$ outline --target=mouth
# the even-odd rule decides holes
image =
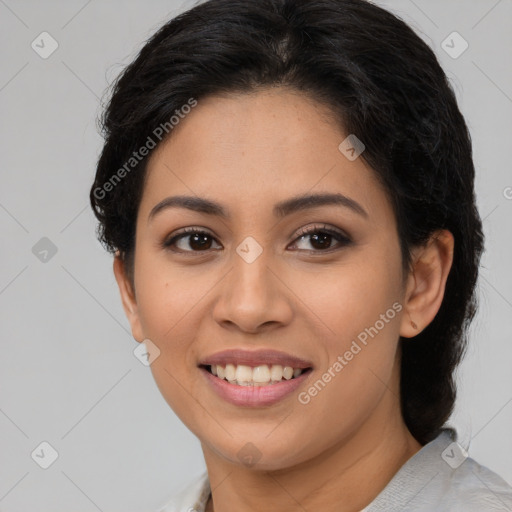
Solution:
[[[290,354],[272,349],[248,350],[241,348],[221,351],[208,356],[198,362],[198,367],[210,389],[220,398],[236,406],[265,407],[277,403],[290,395],[308,380],[313,371],[313,366],[312,362]]]
[[[312,367],[301,368],[276,364],[269,365],[267,364],[255,366],[244,365],[240,364],[238,365],[230,363],[224,365],[216,364],[199,366],[210,374],[233,385],[250,387],[253,386],[272,386],[286,381],[290,381],[298,378],[302,375],[306,374],[312,371]]]

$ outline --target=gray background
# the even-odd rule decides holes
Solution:
[[[0,66],[1,150],[0,226],[2,237],[0,276],[0,305],[2,340],[0,367],[0,511],[152,511],[204,467],[199,442],[179,421],[160,395],[149,371],[132,353],[136,346],[123,313],[108,255],[95,239],[95,221],[88,205],[88,194],[102,142],[95,125],[104,89],[164,21],[193,4],[174,1],[30,1],[0,0]],[[459,372],[459,397],[452,423],[459,429],[461,444],[481,463],[493,469],[512,485],[512,326],[511,217],[512,178],[509,161],[512,114],[511,34],[512,0],[447,1],[391,0],[378,2],[407,20],[435,50],[455,89],[474,141],[478,201],[487,239],[479,284],[480,310],[472,329],[470,350]],[[49,442],[59,453],[57,460],[45,471],[30,456],[43,440]],[[45,60],[30,47],[43,30],[49,32],[60,47]],[[455,30],[470,44],[467,50],[454,60],[440,45]],[[51,240],[58,252],[44,256],[44,236]],[[447,40],[456,51],[462,46]]]

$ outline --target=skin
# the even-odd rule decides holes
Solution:
[[[396,222],[389,199],[362,157],[350,162],[337,148],[348,135],[332,121],[326,108],[303,95],[285,88],[272,88],[255,93],[205,97],[152,154],[137,220],[133,287],[119,254],[114,261],[114,271],[135,340],[150,339],[161,351],[151,366],[155,381],[169,405],[201,442],[213,494],[206,509],[224,512],[274,510],[358,511],[370,503],[398,470],[421,447],[405,426],[399,408],[399,335],[411,339],[430,323],[440,308],[453,255],[453,236],[447,231],[438,231],[428,244],[414,249],[412,270],[403,276]],[[315,370],[300,389],[275,405],[247,409],[227,403],[210,388],[197,366],[201,358],[221,350],[240,347],[248,349],[274,348],[311,361]],[[374,324],[396,301],[403,307],[307,405],[298,402],[297,393],[308,389],[349,347],[358,334]],[[273,204],[296,195],[337,191],[357,201],[367,213],[367,218],[345,207],[329,205],[294,213],[281,219],[272,216]],[[221,203],[232,215],[227,219],[179,208],[164,209],[148,222],[150,210],[163,199],[174,194],[204,197]],[[343,246],[334,237],[321,246],[309,235],[298,239],[299,228],[325,225],[347,234],[353,243]],[[160,245],[174,233],[188,226],[202,228],[212,235],[204,251],[188,237],[179,240],[173,251]],[[256,260],[249,264],[237,254],[236,247],[249,235],[264,249]],[[250,441],[260,457],[254,466],[245,465],[236,454]]]

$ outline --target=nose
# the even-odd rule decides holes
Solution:
[[[218,296],[213,309],[213,315],[216,322],[224,328],[240,330],[247,333],[257,333],[289,324],[293,316],[292,299],[292,292],[285,282],[285,278],[272,262],[269,251],[264,250],[254,261],[246,260],[235,253],[233,260],[233,266],[217,289]]]

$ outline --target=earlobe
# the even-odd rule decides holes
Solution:
[[[403,317],[400,332],[400,336],[407,338],[414,337],[432,322],[440,308],[443,300],[447,279],[453,262],[454,238],[451,232],[447,230],[439,230],[434,233],[425,245],[417,248],[414,253],[412,268],[408,277],[404,304],[406,313]]]
[[[113,265],[113,269],[120,293],[122,302],[123,308],[131,326],[132,334],[135,340],[140,342],[145,339],[143,335],[139,316],[138,307],[134,290],[126,271],[125,263],[118,253],[115,254]]]

